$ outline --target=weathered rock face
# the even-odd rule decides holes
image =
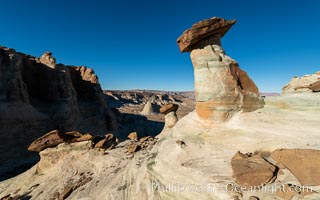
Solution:
[[[63,132],[75,130],[82,132],[89,132],[93,134],[102,134],[113,128],[115,121],[113,116],[104,99],[104,95],[99,84],[98,79],[93,70],[85,67],[66,66],[62,64],[57,64],[51,53],[47,52],[39,58],[19,53],[12,49],[0,47],[0,139],[7,142],[1,144],[0,172],[9,174],[10,169],[14,171],[14,167],[31,161],[27,158],[36,158],[27,151],[27,147],[32,141],[51,130],[58,129]]]
[[[317,72],[314,74],[307,75],[300,77],[295,77],[286,85],[282,88],[282,94],[298,93],[307,92],[320,92],[320,76],[319,72]]]
[[[209,119],[217,122],[227,120],[236,112],[242,110],[247,112],[249,111],[253,111],[264,106],[264,102],[260,97],[259,90],[255,84],[244,71],[240,69],[237,62],[225,54],[225,53],[221,46],[221,38],[230,28],[235,22],[234,20],[228,21],[216,17],[199,22],[194,25],[188,30],[184,32],[182,36],[179,37],[177,42],[181,52],[191,51],[191,58],[194,68],[196,103],[196,109],[198,116],[204,119]]]

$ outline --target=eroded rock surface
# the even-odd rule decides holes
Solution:
[[[2,179],[2,175],[7,175],[18,166],[33,162],[37,159],[35,155],[27,151],[27,148],[35,139],[52,130],[57,129],[63,132],[77,130],[81,132],[88,132],[94,134],[102,134],[116,127],[116,122],[112,113],[106,103],[97,77],[94,73],[92,69],[85,67],[66,66],[62,64],[56,64],[56,60],[50,52],[46,52],[39,58],[17,52],[13,49],[0,46],[0,140],[7,142],[0,144],[1,154],[0,179]]]
[[[290,82],[282,88],[282,94],[298,93],[309,92],[320,92],[320,76],[319,72],[314,73],[316,74],[311,74],[305,75],[301,77],[296,77],[292,78]]]
[[[229,21],[215,17],[208,20],[201,21],[195,24],[178,38],[177,42],[181,52],[189,51],[194,69],[195,88],[196,98],[196,109],[198,116],[204,119],[208,119],[212,121],[219,122],[228,120],[233,114],[241,110],[246,112],[255,110],[264,107],[264,102],[260,97],[259,90],[255,84],[244,71],[240,69],[238,63],[230,57],[226,55],[221,45],[221,39],[223,36],[231,27],[236,22],[233,20]]]
[[[235,175],[233,175],[236,180],[236,182],[247,189],[253,188],[255,186],[262,186],[273,180],[276,170],[277,172],[277,167],[271,164],[258,155],[248,155],[237,152],[235,156],[232,159],[231,163],[234,174]]]
[[[307,186],[312,185],[310,186],[320,185],[320,150],[304,149],[281,149],[274,151],[271,155],[272,159],[274,159],[277,163],[290,171],[299,181],[302,185]]]

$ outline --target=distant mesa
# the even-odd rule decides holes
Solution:
[[[292,78],[290,82],[282,88],[282,94],[302,93],[308,92],[306,93],[315,92],[320,92],[320,71],[319,71],[314,74],[305,75],[301,77],[296,77]]]
[[[201,21],[195,24],[178,38],[177,43],[181,52],[191,52],[191,58],[194,69],[194,81],[196,97],[196,112],[200,118],[210,120],[217,122],[222,122],[227,120],[232,117],[234,113],[241,111],[249,112],[264,107],[264,102],[260,96],[258,88],[245,71],[241,70],[237,62],[224,53],[221,43],[221,39],[236,21],[231,19],[230,21],[217,17]]]

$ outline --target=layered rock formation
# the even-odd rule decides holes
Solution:
[[[314,73],[316,74],[305,75],[301,77],[296,77],[292,78],[290,82],[282,88],[282,94],[298,93],[307,92],[320,92],[320,73],[318,72]]]
[[[234,20],[228,21],[214,16],[213,18],[201,21],[195,24],[178,38],[177,42],[181,52],[191,52],[191,58],[194,68],[195,89],[196,97],[196,110],[199,118],[212,120],[217,122],[225,121],[231,117],[236,112],[242,110],[246,112],[249,111],[253,111],[264,106],[264,102],[260,97],[259,90],[255,84],[244,71],[240,69],[237,62],[225,54],[225,53],[221,46],[221,39],[236,21]]]
[[[19,166],[33,161],[36,157],[26,151],[29,144],[35,139],[47,132],[58,128],[62,132],[77,130],[81,132],[88,132],[94,134],[104,134],[108,129],[113,129],[116,124],[114,119],[104,99],[104,95],[102,91],[97,78],[92,69],[85,67],[66,66],[62,64],[57,64],[55,59],[50,52],[46,52],[39,58],[16,52],[14,49],[0,47],[0,141],[7,141],[1,144],[1,163],[0,171],[7,174],[11,171],[15,171],[15,166]]]
[[[171,128],[177,123],[178,119],[178,118],[176,114],[176,110],[177,111],[179,106],[176,104],[169,104],[162,106],[160,110],[160,113],[165,114],[165,127],[163,128]]]

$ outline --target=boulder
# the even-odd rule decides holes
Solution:
[[[181,52],[190,51],[190,55],[194,69],[194,81],[196,97],[196,111],[199,117],[216,123],[225,121],[232,117],[234,113],[241,111],[248,112],[256,110],[264,106],[264,102],[255,83],[251,80],[247,73],[241,70],[237,62],[225,54],[224,50],[221,46],[221,38],[231,27],[236,22],[233,20],[229,21],[215,17],[210,19],[199,22],[193,25],[190,29],[186,31],[179,37],[177,42]]]
[[[33,142],[31,144],[28,148],[29,151],[32,151],[39,152],[45,149],[50,147],[54,147],[58,145],[59,144],[64,142],[64,140],[62,136],[59,132],[58,130],[53,130],[48,133],[37,139]]]
[[[320,150],[304,149],[279,149],[271,153],[271,158],[276,161],[277,165],[280,165],[288,169],[299,181],[302,185],[307,186],[320,186]]]
[[[54,147],[64,142],[70,143],[77,142],[92,140],[92,135],[87,133],[88,134],[82,134],[76,131],[67,132],[63,133],[58,130],[53,130],[32,142],[32,143],[28,148],[29,151],[32,151],[39,152],[47,148]]]
[[[232,171],[233,169],[233,176],[235,179],[236,183],[248,189],[250,189],[250,187],[258,186],[262,186],[274,180],[276,172],[277,172],[278,168],[265,160],[261,157],[258,155],[250,155],[242,154],[241,152],[237,152],[233,157],[231,161]]]

